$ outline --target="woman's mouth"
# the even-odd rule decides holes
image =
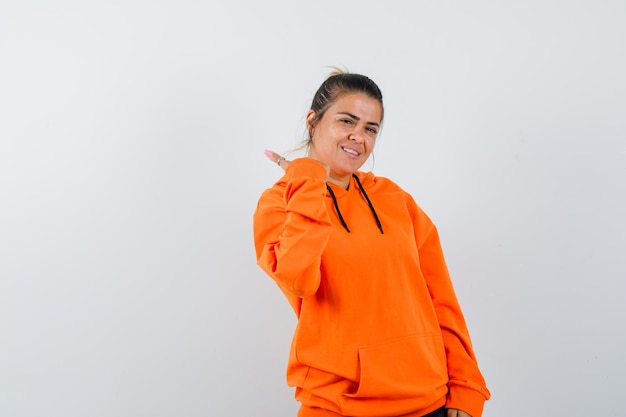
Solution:
[[[342,147],[340,148],[349,156],[353,158],[360,156],[360,153],[353,149]]]

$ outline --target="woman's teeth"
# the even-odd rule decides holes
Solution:
[[[359,153],[356,151],[351,149],[343,148],[342,146],[342,150],[347,153],[357,156],[359,156]]]

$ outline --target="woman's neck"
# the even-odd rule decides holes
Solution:
[[[349,188],[351,177],[351,175],[341,176],[334,175],[331,171],[327,179],[327,182],[334,184],[342,188],[347,190]]]

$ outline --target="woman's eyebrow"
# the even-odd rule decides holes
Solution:
[[[361,119],[355,115],[352,114],[347,112],[339,112],[336,114],[345,115],[358,121],[362,120]],[[371,125],[379,127],[380,125],[379,123],[373,122],[367,122],[368,125]]]

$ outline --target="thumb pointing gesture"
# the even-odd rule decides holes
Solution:
[[[265,150],[264,152],[267,157],[273,162],[278,164],[281,168],[286,169],[291,162],[291,161],[286,160],[285,158],[278,154],[274,152],[269,150]]]

